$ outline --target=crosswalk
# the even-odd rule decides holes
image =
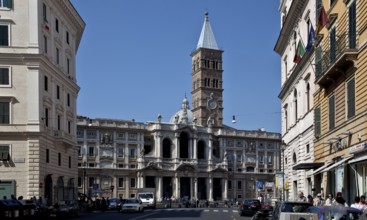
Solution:
[[[165,211],[182,212],[190,212],[195,211],[212,212],[217,213],[222,212],[226,213],[230,212],[234,213],[238,213],[238,210],[234,209],[189,209],[191,208],[187,209],[186,208],[184,209],[161,209],[160,211]],[[159,211],[158,210],[159,209],[155,210],[155,211]]]

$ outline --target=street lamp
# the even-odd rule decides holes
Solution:
[[[283,139],[281,145],[282,161],[282,173],[283,171],[282,177],[283,181],[282,192],[282,199],[284,202],[285,198],[285,184],[286,186],[285,181],[285,162],[284,164],[285,158],[285,150],[287,146],[287,145],[284,141]]]
[[[83,169],[84,167],[83,172],[83,191],[85,196],[86,194],[86,162],[83,163]]]

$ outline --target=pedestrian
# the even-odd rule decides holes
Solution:
[[[348,207],[348,205],[343,197],[341,192],[337,192],[334,205],[338,206],[339,205],[343,206]]]
[[[361,195],[360,198],[360,203],[366,205],[367,205],[366,202],[366,197],[363,195]]]
[[[316,206],[322,206],[324,205],[324,201],[322,197],[322,194],[320,193],[319,192],[313,202],[313,205]]]
[[[314,200],[312,196],[310,195],[308,195],[307,198],[308,203],[313,204],[313,200]]]
[[[360,197],[358,196],[357,195],[354,199],[354,203],[350,206],[353,208],[359,209],[359,210],[363,212],[365,210],[366,206],[364,204],[360,203]]]
[[[325,202],[325,206],[331,206],[335,203],[335,199],[334,199],[332,194],[329,194],[328,197]]]
[[[302,191],[300,191],[299,190],[298,195],[297,201],[300,202],[307,202],[307,199],[304,195]]]

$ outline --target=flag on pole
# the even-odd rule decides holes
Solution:
[[[317,32],[319,32],[329,21],[328,15],[327,14],[323,6],[321,6],[318,20],[317,28]]]
[[[310,32],[309,30],[308,40],[306,48],[306,52],[309,53],[313,45],[316,40],[316,35],[312,24],[311,22]]]
[[[49,30],[49,27],[48,22],[46,18],[44,18],[44,23],[43,27],[47,30]]]
[[[305,49],[303,44],[301,40],[299,40],[297,47],[297,49],[294,57],[293,62],[298,64],[305,53]]]

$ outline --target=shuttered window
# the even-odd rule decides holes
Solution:
[[[335,61],[336,55],[336,29],[335,27],[331,29],[330,34],[330,51],[329,58],[331,63]]]
[[[315,133],[315,137],[320,137],[321,133],[321,111],[320,107],[316,107],[318,108],[315,108],[314,113],[314,121],[315,119],[314,123],[315,127],[314,131]]]
[[[333,95],[329,97],[329,130],[332,130],[335,126],[335,96]]]
[[[348,119],[354,116],[355,114],[355,80],[354,78],[347,82],[347,115]]]
[[[316,49],[315,53],[316,67],[316,78],[320,77],[322,74],[322,50],[321,46],[318,46]]]
[[[356,1],[355,1],[350,5],[349,10],[349,48],[353,49],[356,48]]]

